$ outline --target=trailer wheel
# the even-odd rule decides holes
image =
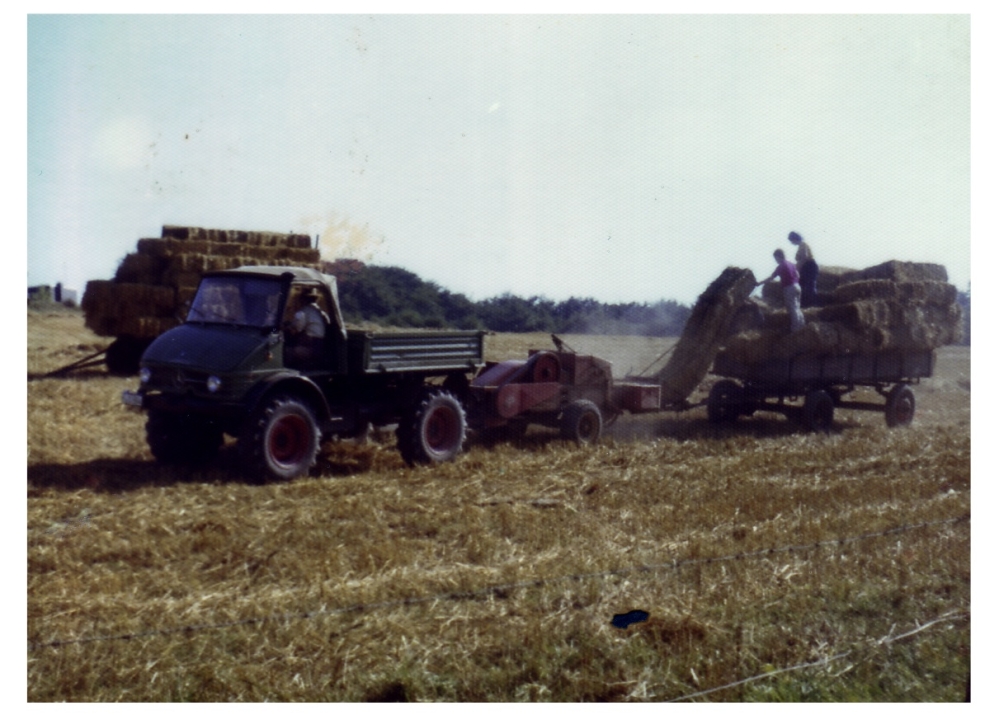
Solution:
[[[214,457],[222,443],[222,428],[204,419],[180,413],[151,411],[148,415],[146,425],[146,435],[147,443],[155,459],[161,462],[171,464],[204,464]]]
[[[401,456],[408,465],[438,463],[453,460],[461,451],[465,439],[467,425],[465,413],[460,401],[450,392],[443,390],[426,390],[408,415],[404,417],[397,428],[397,443]]]
[[[746,410],[744,403],[744,389],[738,384],[731,380],[722,380],[714,384],[709,394],[707,408],[709,421],[713,423],[735,422]]]
[[[241,460],[246,470],[255,478],[290,480],[306,474],[315,463],[320,443],[320,435],[313,412],[306,402],[293,395],[280,394],[265,400],[251,415],[238,444]]]
[[[912,421],[915,414],[915,396],[912,389],[908,385],[902,384],[896,384],[891,391],[886,402],[885,413],[886,422],[889,427],[908,426]]]
[[[806,394],[802,412],[802,420],[804,425],[809,431],[820,432],[828,432],[832,428],[834,415],[834,405],[832,397],[824,390],[813,390]]]
[[[140,366],[140,360],[145,350],[149,345],[151,341],[125,336],[120,336],[109,345],[105,354],[105,364],[110,374],[117,376],[131,376],[138,373]]]
[[[560,432],[563,439],[576,442],[578,444],[595,444],[600,438],[603,426],[603,419],[599,408],[592,402],[588,400],[576,400],[566,407],[560,420]]]

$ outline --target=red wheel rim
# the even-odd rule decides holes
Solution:
[[[592,413],[588,413],[582,416],[578,424],[578,432],[581,439],[588,442],[593,439],[597,431],[597,417]]]
[[[298,415],[286,415],[275,422],[272,427],[268,436],[268,448],[272,457],[276,462],[284,464],[293,464],[304,459],[309,441],[307,420]]]
[[[451,409],[442,406],[436,408],[429,414],[424,426],[424,439],[429,448],[438,452],[447,451],[453,447],[458,438],[459,428],[459,421],[457,416]]]

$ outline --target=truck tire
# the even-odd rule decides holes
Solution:
[[[171,464],[204,464],[214,457],[222,443],[223,437],[221,428],[202,418],[181,413],[151,411],[148,415],[146,425],[146,435],[147,443],[155,459],[161,462]]]
[[[600,438],[603,427],[603,419],[599,408],[592,402],[588,400],[576,400],[566,407],[559,422],[561,437],[565,440],[572,441],[582,445],[596,443]]]
[[[888,427],[907,426],[911,423],[915,414],[915,396],[912,389],[908,385],[902,384],[896,384],[890,392],[885,406],[885,417]]]
[[[833,425],[834,411],[834,403],[832,397],[824,390],[819,389],[808,392],[805,397],[802,414],[803,424],[807,430],[815,432],[829,432]]]
[[[467,424],[465,412],[459,399],[448,390],[436,389],[423,391],[420,398],[400,422],[397,428],[397,444],[402,458],[410,466],[451,461],[461,452],[466,435]]]
[[[744,389],[735,381],[726,379],[715,383],[711,389],[708,397],[707,410],[709,421],[717,424],[731,422],[735,422],[745,410],[744,399]]]
[[[240,457],[244,467],[255,480],[291,480],[306,474],[315,464],[320,444],[320,434],[313,411],[305,401],[294,395],[280,394],[266,399],[254,410],[238,442]]]

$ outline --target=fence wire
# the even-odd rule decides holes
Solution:
[[[839,546],[896,535],[930,527],[969,522],[972,515],[968,513],[957,517],[897,526],[880,531],[846,536],[803,544],[788,545],[711,557],[699,557],[600,571],[526,580],[492,585],[472,590],[447,592],[418,597],[410,597],[331,608],[322,607],[316,610],[301,612],[288,612],[220,622],[198,624],[120,634],[114,634],[28,643],[28,650],[115,641],[126,641],[161,636],[168,636],[275,622],[311,619],[339,615],[421,605],[437,602],[477,600],[493,596],[505,597],[512,591],[615,577],[643,574],[689,567],[752,559]]]
[[[666,701],[667,702],[679,702],[693,699],[761,680],[778,676],[793,671],[823,666],[847,657],[852,654],[855,650],[848,650],[818,660],[799,664],[756,675],[737,681],[703,690]],[[966,612],[951,612],[917,627],[908,632],[891,637],[888,635],[872,643],[862,644],[869,649],[872,649],[898,641],[915,635],[933,626],[946,622],[969,618],[970,614]]]

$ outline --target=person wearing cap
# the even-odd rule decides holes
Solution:
[[[773,254],[778,265],[772,274],[767,278],[756,283],[757,287],[776,278],[780,279],[786,308],[789,314],[791,332],[795,332],[803,328],[805,324],[805,319],[800,307],[801,291],[799,283],[799,274],[794,263],[786,259],[783,249],[776,249]]]
[[[801,307],[811,307],[818,304],[817,286],[818,266],[808,245],[797,232],[793,231],[788,234],[788,240],[797,247],[795,258],[796,267],[799,273],[799,280],[802,294]]]
[[[285,351],[292,363],[307,366],[315,364],[322,356],[326,330],[329,320],[326,314],[318,305],[318,294],[315,289],[308,289],[299,294],[299,308],[295,313],[291,322],[288,326],[289,335]]]

